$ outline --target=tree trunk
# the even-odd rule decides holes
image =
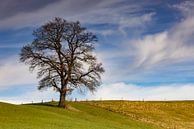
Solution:
[[[58,107],[66,108],[66,92],[60,92],[60,99],[58,105]]]

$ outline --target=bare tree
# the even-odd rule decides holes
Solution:
[[[37,77],[40,79],[38,89],[40,90],[45,88],[52,87],[58,92],[60,93],[60,98],[58,106],[66,108],[66,102],[65,104],[67,94],[72,92],[75,88],[84,89],[89,89],[89,91],[95,91],[97,87],[101,84],[101,75],[104,71],[101,63],[98,63],[93,51],[95,49],[94,45],[97,41],[96,36],[92,33],[87,31],[86,28],[81,27],[80,22],[69,22],[61,18],[55,18],[55,19],[47,23],[39,28],[32,33],[35,37],[32,43],[27,45],[22,48],[20,55],[20,61],[25,63],[29,65],[31,71],[38,70]]]

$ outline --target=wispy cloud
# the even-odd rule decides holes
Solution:
[[[20,48],[26,44],[27,43],[16,43],[18,44],[14,43],[8,43],[10,44],[6,43],[8,44],[4,43],[0,43],[0,48]]]
[[[133,49],[135,49],[135,60],[134,64],[139,68],[143,68],[144,69],[149,68],[153,69],[155,67],[165,67],[169,65],[172,65],[182,63],[188,63],[188,61],[194,60],[194,55],[192,54],[194,51],[194,39],[192,35],[194,34],[194,16],[187,13],[182,21],[176,24],[171,28],[170,29],[163,32],[161,32],[157,34],[147,35],[142,38],[137,40],[131,41],[134,45]],[[192,12],[194,8],[191,9],[189,5],[187,11]],[[184,11],[185,9],[187,7],[184,7]]]
[[[119,100],[123,99],[128,100],[192,100],[194,97],[194,93],[193,95],[194,89],[194,85],[192,84],[176,85],[178,84],[168,85],[161,85],[149,87],[145,87],[132,84],[127,84],[120,82],[122,83],[115,83],[104,85],[97,91],[95,95],[87,95],[91,97],[91,99],[95,99],[99,100],[101,97],[101,99],[110,100]]]
[[[106,72],[105,80],[111,81],[112,79],[115,82],[122,80],[126,80],[130,82],[139,82],[144,81],[148,82],[159,81],[159,82],[165,80],[166,82],[185,81],[190,78],[194,76],[193,72],[194,56],[193,54],[194,50],[194,39],[192,35],[194,34],[194,17],[193,12],[194,6],[191,6],[193,2],[189,0],[190,4],[183,3],[179,6],[185,6],[181,8],[180,7],[179,11],[183,12],[184,16],[182,20],[176,23],[170,28],[169,28],[164,31],[158,33],[150,34],[138,37],[131,39],[126,39],[117,46],[116,49],[108,49],[104,52],[99,52],[103,61],[107,69],[107,74]],[[176,8],[173,6],[169,8]]]
[[[11,9],[16,11],[14,15],[14,11],[12,13],[12,15],[7,15],[7,17],[2,19],[0,19],[0,28],[17,28],[30,27],[34,26],[39,25],[52,18],[57,16],[62,17],[69,20],[80,20],[82,23],[87,24],[109,24],[116,25],[119,32],[125,33],[125,29],[139,27],[137,28],[145,27],[151,20],[154,13],[155,12],[149,12],[141,14],[135,14],[137,13],[141,11],[142,11],[142,7],[146,5],[146,1],[143,5],[141,2],[138,4],[133,3],[126,0],[122,1],[111,0],[111,1],[96,0],[92,1],[88,0],[78,0],[80,1],[72,0],[64,0],[62,1],[58,1],[52,2],[50,1],[43,6],[36,4],[33,6],[37,5],[38,6],[31,10],[27,7],[31,7],[30,3],[26,2],[26,4],[24,1],[25,6],[24,10],[19,10],[18,7],[14,7]],[[108,30],[105,29],[103,32],[107,33]],[[7,10],[3,9],[5,10],[3,14],[5,15]],[[16,2],[14,1],[14,3],[18,3]],[[36,3],[37,1],[33,2]]]
[[[58,0],[54,0],[56,1],[50,0],[41,0],[43,1],[35,0],[27,0],[29,1],[23,0],[1,0],[0,9],[0,20],[5,19],[9,17],[11,17],[19,13],[28,12],[29,12],[42,8],[47,5],[50,4],[60,1]]]

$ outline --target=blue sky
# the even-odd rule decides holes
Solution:
[[[132,100],[147,99],[160,100],[167,99],[171,100],[178,99],[194,99],[194,9],[194,2],[191,0],[175,0],[168,1],[160,0],[142,0],[138,1],[132,0],[78,0],[80,1],[72,0],[42,0],[41,2],[38,0],[2,0],[0,7],[0,101],[16,103],[46,100],[50,100],[52,98],[57,99],[58,95],[50,89],[44,92],[37,91],[37,84],[36,73],[30,73],[27,66],[18,62],[19,53],[22,46],[33,41],[32,31],[55,17],[61,17],[70,21],[75,21],[79,20],[88,30],[94,32],[100,41],[96,44],[96,54],[98,58],[103,64],[106,71],[102,79],[103,84],[94,95],[87,93],[84,95],[79,95],[76,91],[70,98],[75,97],[93,99],[119,99],[123,98]]]

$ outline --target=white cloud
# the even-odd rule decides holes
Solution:
[[[79,96],[78,94],[74,94],[74,96],[69,96],[70,98],[75,97],[79,99],[77,100],[83,100],[87,99],[92,100],[100,100],[98,99],[107,100],[141,100],[147,100],[147,101],[151,100],[155,101],[166,100],[193,100],[194,98],[194,84],[172,84],[168,85],[148,86],[142,86],[131,84],[127,84],[122,82],[118,82],[118,83],[105,84],[98,89],[94,94],[92,94],[88,92],[85,96]],[[49,89],[45,91],[41,91],[35,90],[26,92],[20,95],[4,97],[0,97],[0,101],[2,102],[6,102],[15,104],[28,103],[36,102],[40,102],[43,100],[44,102],[53,100],[58,101],[60,95],[51,89]]]
[[[21,85],[34,84],[38,83],[37,82],[35,74],[31,74],[29,71],[28,66],[26,66],[22,63],[19,63],[19,59],[18,58],[14,56],[15,57],[10,57],[6,59],[0,61],[0,89],[4,89],[8,88],[12,86]]]
[[[90,99],[100,99],[100,98],[104,100],[119,100],[123,99],[128,100],[170,100],[193,100],[194,98],[194,84],[182,84],[184,85],[174,84],[168,85],[150,86],[144,87],[146,86],[141,86],[130,84],[126,84],[122,82],[118,83],[114,83],[106,85],[104,85],[100,88],[98,90],[95,94],[96,95],[88,95],[92,98]]]
[[[20,63],[18,57],[14,56],[0,61],[0,91],[3,92],[8,92],[5,96],[0,96],[0,101],[2,102],[6,102],[16,104],[26,103],[37,102],[41,102],[42,100],[47,101],[51,101],[52,99],[57,100],[58,100],[58,94],[51,88],[43,91],[39,91],[36,87],[38,81],[36,78],[36,72],[30,73],[29,70],[28,66],[22,63]],[[18,90],[23,92],[19,94],[18,93],[20,92],[16,91],[16,95],[9,94],[9,89],[10,90],[12,90],[13,89],[20,89]]]
[[[46,102],[53,100],[58,101],[58,96],[57,96],[58,94],[51,89],[49,89],[45,91],[32,90],[34,91],[28,91],[22,94],[14,96],[2,97],[0,97],[0,101],[3,102],[11,103],[16,104],[29,103],[42,102],[42,99],[45,103]]]

